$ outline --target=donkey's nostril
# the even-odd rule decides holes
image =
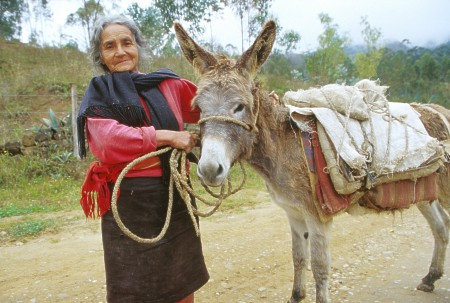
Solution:
[[[218,175],[222,174],[223,170],[223,166],[219,164],[217,171],[217,175]]]

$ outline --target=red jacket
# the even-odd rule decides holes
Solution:
[[[89,147],[91,152],[102,164],[111,165],[123,163],[128,163],[137,158],[156,150],[156,132],[154,126],[132,127],[119,123],[115,120],[102,118],[88,118],[86,130]],[[184,129],[184,123],[195,123],[199,120],[200,111],[192,106],[192,100],[196,92],[196,86],[190,81],[183,79],[168,79],[159,84],[159,89],[166,99],[178,122],[180,131]],[[160,165],[142,169],[158,162],[158,158],[151,158],[143,163],[139,163],[135,169],[129,171],[126,176],[129,177],[144,177],[142,176],[154,177],[161,176],[162,173]],[[144,108],[150,121],[149,111],[142,99],[141,102]]]
[[[98,118],[87,118],[86,130],[89,147],[94,156],[99,160],[92,163],[88,171],[84,182],[82,186],[80,203],[87,217],[101,216],[110,209],[110,193],[107,182],[115,182],[122,169],[130,162],[139,157],[157,150],[156,139],[156,132],[154,126],[132,127],[121,124],[112,119]],[[192,107],[192,100],[196,92],[196,86],[187,80],[181,79],[167,79],[160,83],[159,88],[166,99],[178,122],[180,131],[184,129],[184,123],[194,123],[198,121],[200,112]],[[163,174],[159,162],[159,157],[153,157],[138,164],[127,173],[126,177],[158,177]],[[144,107],[150,121],[150,115],[146,104],[141,99],[141,103]]]

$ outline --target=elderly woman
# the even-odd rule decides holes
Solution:
[[[87,217],[101,217],[108,302],[150,302],[157,303],[194,302],[193,293],[206,283],[209,277],[204,261],[200,240],[197,236],[186,206],[179,195],[175,194],[171,222],[163,239],[152,245],[138,243],[128,237],[118,228],[110,209],[112,188],[122,169],[135,158],[154,151],[163,146],[169,146],[189,152],[195,145],[197,137],[183,130],[184,123],[195,123],[199,117],[199,111],[190,105],[196,91],[196,86],[167,69],[161,69],[149,74],[138,73],[143,43],[140,31],[132,21],[122,16],[101,17],[94,27],[91,42],[91,56],[95,65],[103,70],[105,74],[92,79],[84,95],[77,122],[80,141],[80,156],[86,156],[85,138],[89,148],[98,161],[92,162],[82,188],[81,204]],[[159,156],[140,163],[127,173],[120,186],[120,192],[117,204],[122,221],[137,236],[151,238],[159,234],[164,224],[168,203],[168,156]]]

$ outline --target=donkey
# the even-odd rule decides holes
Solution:
[[[308,259],[310,259],[316,290],[316,302],[329,302],[330,249],[329,245],[332,220],[322,222],[313,201],[306,160],[301,154],[298,131],[291,121],[288,108],[275,102],[260,86],[253,78],[270,54],[276,36],[276,25],[274,21],[267,21],[251,47],[237,60],[230,59],[223,55],[213,55],[197,44],[177,22],[174,26],[178,42],[184,55],[199,76],[197,95],[193,101],[201,110],[200,128],[202,148],[196,174],[209,186],[219,186],[224,182],[233,164],[240,160],[245,160],[262,176],[273,201],[285,211],[291,227],[294,274],[292,294],[288,303],[296,303],[305,298],[305,274]],[[431,227],[435,242],[433,257],[428,273],[417,288],[424,291],[433,291],[434,282],[442,276],[446,250],[449,237],[450,220],[447,213],[450,209],[450,199],[449,174],[448,170],[439,175],[439,201],[416,204]],[[435,127],[430,122],[435,121],[440,114],[425,107],[417,107],[422,111],[428,113],[427,128]],[[444,131],[438,129],[429,132],[449,138],[448,130]],[[449,111],[441,107],[441,112]]]

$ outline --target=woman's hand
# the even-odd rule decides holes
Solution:
[[[194,148],[198,140],[198,136],[187,131],[180,131],[160,130],[156,130],[156,142],[158,147],[168,145],[174,148],[184,150],[188,153]]]

